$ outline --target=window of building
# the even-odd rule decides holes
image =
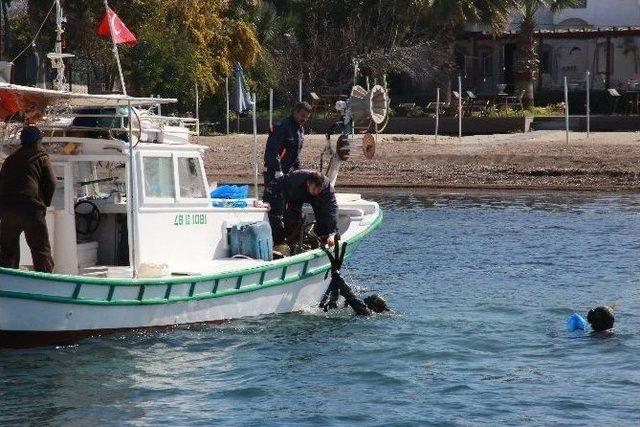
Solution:
[[[174,179],[173,161],[171,157],[157,157],[143,156],[144,180],[145,197],[149,198],[175,198]]]
[[[207,196],[200,166],[197,158],[185,157],[178,157],[178,173],[180,197],[183,198],[206,198]]]
[[[596,62],[596,67],[597,73],[606,74],[607,70],[607,42],[597,43]],[[614,56],[615,46],[610,42],[610,53],[609,70],[612,75],[614,71],[613,65],[614,63]]]
[[[493,75],[493,54],[491,50],[485,50],[480,52],[480,57],[479,55],[480,63],[480,72],[481,76],[486,77]]]

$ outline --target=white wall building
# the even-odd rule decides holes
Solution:
[[[626,90],[640,89],[640,0],[584,0],[581,7],[565,9],[554,13],[546,9],[540,10],[536,16],[538,29],[536,35],[541,63],[538,88],[560,88],[565,75],[573,86],[583,86],[586,72],[591,71],[592,87],[602,89],[611,87]],[[515,43],[521,17],[514,14],[509,28],[497,36],[474,26],[469,27],[464,37],[458,41],[459,66],[464,69],[465,81],[479,92],[494,92],[499,84],[513,85],[515,81],[513,65],[517,55]]]

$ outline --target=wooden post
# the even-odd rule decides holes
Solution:
[[[252,108],[253,118],[252,122],[253,126],[253,155],[254,177],[254,193],[257,201],[259,197],[258,190],[258,168],[257,145],[258,145],[257,138],[257,108],[256,95],[254,92],[253,97],[253,110]]]
[[[437,144],[438,140],[439,120],[439,114],[440,94],[440,89],[438,86],[436,94],[436,103],[435,124],[435,143]]]
[[[566,142],[568,145],[569,141],[569,110],[568,87],[567,78],[565,75],[564,80],[564,91],[565,113],[565,118],[566,138]]]
[[[586,71],[586,124],[587,138],[591,137],[590,136],[590,71]]]
[[[606,89],[610,89],[611,77],[611,37],[607,35],[606,42],[606,64],[605,79],[605,83]]]
[[[230,131],[230,107],[229,86],[229,77],[226,77],[225,81],[226,93],[226,134],[229,135]]]
[[[458,114],[459,118],[458,123],[458,141],[461,142],[462,132],[462,79],[460,75],[458,77],[458,91],[459,95],[458,104]]]

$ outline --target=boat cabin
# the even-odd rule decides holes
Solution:
[[[267,210],[254,204],[254,199],[247,199],[245,208],[213,206],[203,160],[204,147],[190,141],[197,133],[197,121],[189,118],[166,117],[155,114],[158,99],[136,100],[130,108],[116,95],[106,100],[81,103],[70,108],[67,102],[64,111],[45,114],[38,124],[44,135],[43,144],[49,153],[56,173],[58,185],[47,217],[56,273],[106,277],[131,277],[131,264],[135,264],[141,276],[154,277],[170,275],[198,275],[228,267],[229,262],[256,265],[265,261],[230,258],[229,231],[235,224],[267,221]],[[364,204],[360,207],[340,206],[339,229],[346,231],[354,218],[364,217],[364,212],[375,208]],[[6,155],[19,141],[20,123],[13,123],[4,130],[1,148]],[[21,264],[28,268],[31,261],[30,251],[23,238],[21,246]],[[341,204],[358,204],[360,197],[356,195],[340,195]],[[311,211],[306,213],[312,221]]]

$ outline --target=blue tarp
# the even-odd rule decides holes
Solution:
[[[212,190],[210,195],[212,199],[245,199],[248,197],[249,189],[248,185],[242,185],[238,186],[232,185],[222,185]]]

